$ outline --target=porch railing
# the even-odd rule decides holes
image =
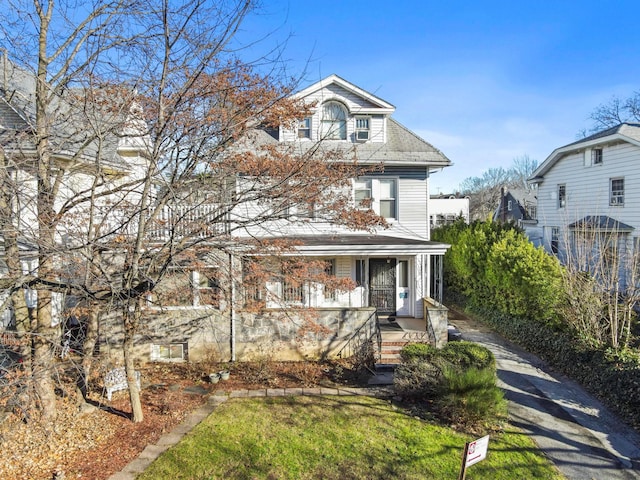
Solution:
[[[341,358],[354,358],[357,363],[367,367],[371,367],[380,360],[382,340],[377,310],[374,310],[368,318],[351,336],[346,343],[338,353],[337,356]]]

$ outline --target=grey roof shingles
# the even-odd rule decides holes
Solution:
[[[276,145],[280,143],[284,146],[294,146],[302,153],[315,149],[330,151],[339,150],[344,152],[346,158],[356,157],[359,161],[369,163],[409,164],[426,165],[437,167],[443,167],[451,165],[451,161],[439,150],[392,118],[388,118],[387,129],[387,143],[370,141],[362,143],[355,143],[348,141],[334,141],[328,140],[320,142],[307,141],[285,142],[279,142],[272,132],[256,129],[248,140],[250,145],[258,146],[265,145]]]
[[[610,232],[630,232],[634,230],[634,227],[626,224],[608,216],[602,215],[589,215],[567,226],[571,229],[581,229],[583,228],[591,230],[596,230]]]

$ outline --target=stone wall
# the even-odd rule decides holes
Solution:
[[[263,358],[283,360],[317,359],[335,357],[354,332],[367,321],[374,311],[372,307],[362,308],[322,308],[304,311],[305,316],[295,310],[270,310],[257,315],[240,312],[234,317],[235,333],[233,344],[236,360],[241,361]],[[186,344],[188,359],[194,361],[209,359],[228,362],[232,356],[231,320],[229,312],[223,312],[210,308],[176,308],[145,312],[141,326],[135,340],[136,355],[142,364],[151,360],[152,345]],[[116,316],[102,318],[101,352],[117,361],[121,358],[122,329]]]
[[[427,321],[427,329],[431,328],[435,338],[435,347],[440,348],[447,344],[448,331],[447,333],[448,323],[448,308],[442,304],[429,297],[423,298],[424,317]]]

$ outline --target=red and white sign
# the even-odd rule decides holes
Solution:
[[[468,467],[486,458],[488,448],[489,438],[489,434],[468,444],[467,452],[465,462],[465,466]]]

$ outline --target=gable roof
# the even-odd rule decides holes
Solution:
[[[395,111],[395,106],[336,75],[333,74],[309,86],[293,95],[293,98],[304,98],[322,89],[335,85],[365,100],[370,104],[370,108],[361,108],[358,113],[381,113],[390,114]]]
[[[541,182],[544,176],[561,158],[570,153],[614,142],[626,142],[640,147],[640,123],[622,123],[613,127],[601,131],[577,141],[556,149],[547,158],[531,175],[527,180],[532,183]]]

